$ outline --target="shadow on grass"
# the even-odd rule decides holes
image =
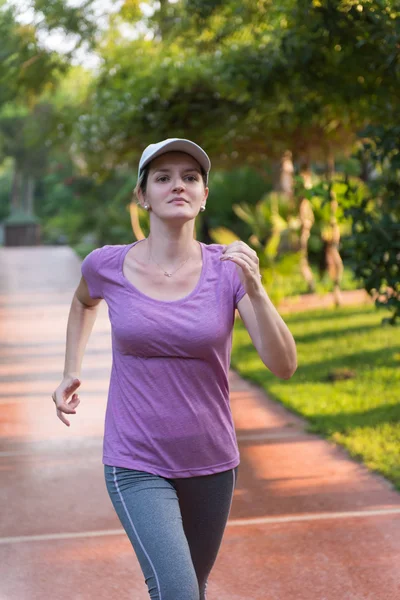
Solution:
[[[357,367],[359,368],[360,374],[364,374],[369,367],[373,368],[380,367],[394,368],[399,367],[399,360],[395,358],[396,353],[400,352],[400,346],[396,346],[388,349],[386,348],[355,353],[349,347],[349,354],[340,356],[327,360],[324,356],[318,357],[316,356],[313,362],[308,361],[306,365],[300,365],[292,379],[300,374],[311,382],[320,382],[334,385],[334,382],[327,380],[327,375],[332,370],[345,367],[355,369],[357,378]]]
[[[399,403],[375,407],[367,410],[342,413],[337,413],[333,415],[319,414],[314,415],[308,419],[310,423],[308,431],[316,433],[321,432],[325,434],[332,435],[337,432],[344,434],[348,434],[354,429],[367,427],[372,428],[385,424],[396,424],[400,422],[400,401]]]
[[[340,338],[343,334],[342,329],[324,329],[323,331],[315,332],[307,334],[292,334],[296,342],[311,343],[322,339],[333,338]],[[348,327],[346,330],[346,334],[361,334],[367,332],[377,331],[381,330],[381,324],[369,324],[367,325],[363,324],[352,327]]]
[[[356,353],[349,347],[349,354],[337,356],[328,360],[325,355],[318,355],[314,361],[307,360],[306,364],[299,364],[297,371],[289,381],[293,381],[300,376],[310,383],[325,383],[331,385],[335,385],[335,383],[327,379],[328,374],[333,370],[345,367],[355,369],[357,379],[357,367],[359,367],[362,375],[370,367],[380,367],[395,368],[400,366],[400,362],[396,355],[400,353],[400,345],[370,351],[366,350]],[[252,354],[256,352],[253,345],[251,342],[240,344],[235,350],[235,362],[245,361]],[[259,369],[252,369],[251,374],[251,378],[256,377],[258,382],[264,382],[267,370],[269,374],[269,369],[265,366]],[[316,336],[310,335],[306,341],[310,342],[318,338],[320,334],[316,334]],[[362,326],[361,331],[366,330]],[[341,334],[337,331],[337,337]],[[320,337],[326,337],[325,333]],[[299,342],[299,337],[295,339]],[[367,329],[373,330],[373,327]],[[242,377],[246,376],[240,373]],[[361,328],[357,328],[354,332]]]

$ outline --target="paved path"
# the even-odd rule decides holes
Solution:
[[[101,458],[103,424],[111,360],[110,333],[106,307],[103,303],[84,359],[80,405],[69,429],[57,419],[50,395],[59,382],[63,367],[66,326],[70,302],[80,274],[79,261],[69,248],[0,248],[0,472],[0,600],[149,600],[138,562],[115,514],[105,488]],[[400,596],[400,495],[384,480],[348,458],[344,451],[315,435],[303,433],[305,422],[268,398],[265,393],[231,372],[231,402],[241,453],[238,483],[226,532],[209,584],[209,600],[398,600]]]

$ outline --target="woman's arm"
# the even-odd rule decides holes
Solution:
[[[297,369],[297,353],[295,341],[287,326],[277,311],[261,283],[257,288],[244,296],[238,303],[237,308],[243,322],[263,363],[278,377],[282,379],[290,379]]]
[[[65,362],[64,367],[63,380],[53,393],[52,398],[56,405],[56,410],[58,418],[69,427],[71,423],[64,417],[63,413],[70,414],[76,414],[76,408],[80,402],[79,396],[75,392],[81,384],[80,377],[81,368],[84,352],[98,312],[98,306],[102,299],[92,299],[89,294],[87,284],[83,276],[75,292],[71,305],[67,324],[66,345]],[[67,401],[72,394],[71,401]]]
[[[98,311],[98,306],[102,299],[92,299],[89,294],[87,284],[83,275],[73,298],[70,309],[67,327],[66,348],[64,372],[64,376],[80,377],[81,366],[85,349],[96,319]]]
[[[297,369],[297,353],[295,341],[287,326],[272,303],[260,280],[261,276],[259,269],[259,259],[256,251],[240,240],[236,240],[223,249],[220,260],[232,260],[240,268],[238,272],[240,281],[246,292],[236,304],[239,313],[262,361],[276,376],[282,379],[290,379]]]

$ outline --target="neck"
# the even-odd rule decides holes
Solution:
[[[158,263],[168,270],[178,266],[191,257],[198,257],[199,249],[199,245],[193,237],[193,226],[189,227],[187,222],[181,229],[170,230],[166,228],[162,231],[155,232],[152,228],[145,243],[149,262],[153,259],[157,263]]]

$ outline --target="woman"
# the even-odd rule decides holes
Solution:
[[[69,427],[65,414],[75,414],[80,401],[77,393],[83,353],[102,298],[107,301],[111,323],[113,360],[105,422],[103,457],[106,486],[115,510],[131,542],[145,577],[150,598],[160,600],[206,600],[207,579],[215,562],[230,511],[240,459],[229,401],[228,375],[235,312],[237,308],[261,359],[279,377],[289,379],[296,369],[296,350],[293,338],[261,284],[257,254],[241,240],[227,246],[216,244],[207,245],[194,239],[195,217],[206,207],[210,161],[203,149],[189,140],[173,138],[146,147],[140,160],[136,193],[140,205],[150,213],[150,232],[147,238],[127,245],[106,245],[91,252],[82,262],[82,277],[73,299],[67,327],[67,342],[64,379],[53,395],[58,417]]]

